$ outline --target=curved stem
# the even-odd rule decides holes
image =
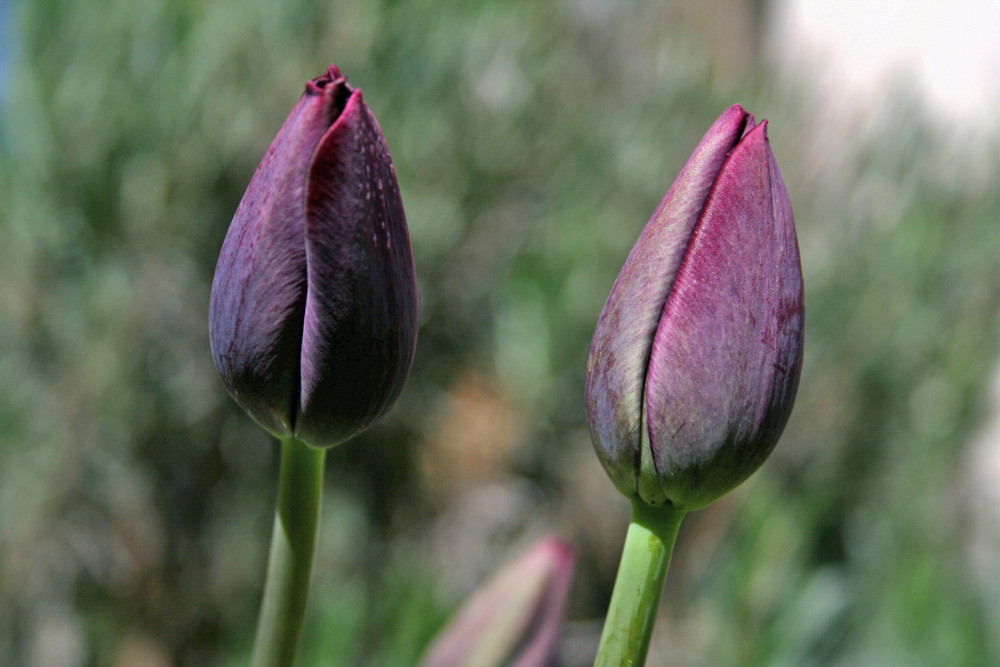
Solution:
[[[303,621],[315,548],[317,523],[322,498],[324,449],[315,449],[293,438],[283,439],[277,504],[263,598],[257,629],[252,661],[254,667],[289,667],[293,665]]]
[[[628,530],[618,573],[595,662],[595,667],[642,666],[645,661],[667,570],[680,524],[685,513],[669,507],[653,507],[637,500],[633,505],[632,518]]]

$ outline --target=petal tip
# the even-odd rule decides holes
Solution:
[[[331,84],[340,85],[346,85],[346,79],[335,64],[331,64],[325,72],[319,76],[307,82],[305,85],[307,93],[316,94],[320,92],[326,87]]]

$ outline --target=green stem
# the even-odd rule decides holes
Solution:
[[[680,524],[685,513],[669,507],[653,507],[637,500],[633,505],[632,517],[628,530],[617,577],[594,665],[600,667],[641,666],[645,661],[667,570]]]
[[[277,505],[263,598],[257,629],[252,661],[253,667],[289,667],[293,665],[303,621],[315,548],[317,522],[322,498],[324,449],[315,449],[293,438],[283,439]]]

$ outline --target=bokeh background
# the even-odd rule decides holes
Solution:
[[[681,530],[648,663],[652,665],[1000,665],[1000,371],[1000,232],[998,106],[1000,8],[993,2],[811,2],[807,0],[531,1],[0,0],[0,664],[37,666],[245,664],[251,647],[276,490],[277,448],[229,399],[211,363],[206,332],[208,293],[220,243],[252,170],[308,80],[336,61],[378,116],[398,170],[417,264],[422,325],[412,375],[392,414],[361,437],[330,452],[316,568],[301,656],[302,665],[409,665],[475,584],[543,533],[556,532],[577,545],[578,565],[557,665],[590,665],[612,585],[629,512],[593,456],[581,401],[586,350],[603,301],[636,236],[699,138],[720,112],[736,101],[771,121],[770,137],[795,207],[807,289],[806,361],[796,410],[774,455],[752,479],[719,503],[690,515]]]

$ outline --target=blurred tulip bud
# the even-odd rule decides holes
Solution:
[[[417,301],[412,254],[397,179],[381,130],[359,91],[350,87],[335,65],[323,75],[307,83],[304,94],[283,125],[254,174],[225,238],[213,282],[210,307],[210,339],[214,361],[231,395],[259,424],[279,437],[293,436],[316,447],[340,443],[366,428],[389,408],[402,389],[413,357],[417,328]]]
[[[554,536],[542,539],[516,560],[508,564],[470,598],[431,645],[421,662],[422,667],[487,667],[505,665],[516,667],[540,667],[549,664],[557,642],[573,573],[575,557],[571,546]]]
[[[725,112],[708,131],[640,235],[612,289],[596,327],[587,363],[586,406],[595,450],[620,492],[654,506],[668,503],[680,511],[699,508],[717,499],[745,480],[770,454],[790,415],[799,380],[803,347],[803,285],[791,204],[766,137],[766,122],[755,124],[753,117],[736,104]]]

